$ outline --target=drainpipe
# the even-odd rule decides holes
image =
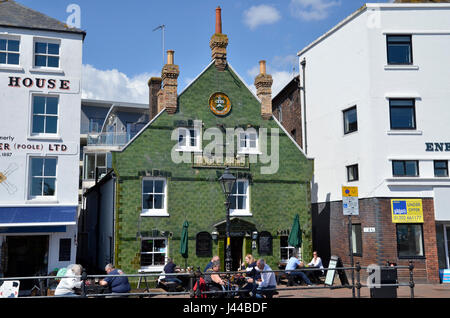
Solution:
[[[308,152],[307,133],[306,112],[306,70],[305,72],[306,66],[306,60],[304,57],[300,64],[302,67],[303,77],[303,81],[299,81],[299,85],[300,93],[304,92],[303,93],[303,109],[304,107],[303,116],[304,138],[304,146],[305,154],[309,153]],[[304,84],[302,86],[301,82],[302,83]]]

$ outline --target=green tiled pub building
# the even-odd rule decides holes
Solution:
[[[256,77],[257,97],[253,94],[226,60],[228,37],[221,32],[220,11],[216,31],[211,39],[212,61],[198,77],[178,95],[177,88],[178,66],[174,64],[174,51],[168,51],[167,63],[163,68],[161,78],[153,78],[149,80],[151,122],[120,151],[113,152],[113,166],[116,179],[114,257],[115,265],[128,273],[147,272],[160,272],[170,256],[178,266],[204,267],[214,255],[219,255],[224,270],[226,235],[226,216],[225,197],[218,179],[224,172],[226,165],[237,179],[235,188],[230,198],[232,267],[235,271],[248,253],[256,258],[263,257],[273,269],[278,269],[278,263],[287,258],[292,249],[287,245],[288,237],[295,215],[299,214],[303,237],[302,254],[304,259],[309,261],[312,255],[310,201],[310,184],[313,168],[312,161],[308,160],[298,146],[271,114],[271,76],[265,73],[265,61],[260,62],[261,74]],[[180,253],[180,242],[184,221],[188,221],[188,255],[185,259]],[[234,150],[224,150],[223,156],[218,156],[218,149],[231,145]],[[212,145],[217,148],[209,152]],[[215,157],[207,156],[211,152]]]

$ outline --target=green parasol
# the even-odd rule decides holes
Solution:
[[[183,225],[180,242],[180,253],[185,259],[188,258],[188,230],[189,224],[186,220],[183,224]]]
[[[296,214],[289,236],[288,241],[289,245],[293,247],[300,248],[302,244],[302,232],[300,227],[299,216],[300,215]]]

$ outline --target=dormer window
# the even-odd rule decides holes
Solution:
[[[259,152],[258,145],[258,135],[256,131],[252,130],[253,131],[240,132],[239,135],[239,153],[244,154],[258,153]]]
[[[200,146],[200,132],[198,128],[192,127],[187,128],[185,127],[181,127],[179,128],[178,129],[178,145],[177,150],[182,151],[200,151],[201,147]]]

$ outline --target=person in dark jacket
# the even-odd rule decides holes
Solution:
[[[101,286],[108,286],[110,287],[113,294],[122,293],[128,293],[131,289],[127,276],[114,276],[112,277],[107,277],[99,282]],[[108,264],[105,266],[105,270],[108,275],[123,275],[124,273],[119,269],[115,269],[113,265],[112,264]]]

